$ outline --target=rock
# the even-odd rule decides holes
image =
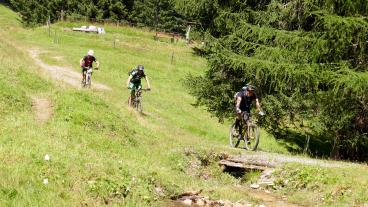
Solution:
[[[155,193],[159,196],[162,197],[166,196],[165,195],[163,189],[159,187],[155,187],[157,188],[154,188]]]
[[[234,206],[230,203],[227,203],[227,202],[222,206],[225,207],[231,207]]]
[[[198,206],[205,206],[206,204],[205,200],[201,199],[197,199],[199,200],[196,200],[195,204]]]
[[[45,161],[49,161],[50,159],[50,157],[47,153],[44,158]]]
[[[236,207],[243,207],[243,204],[239,203],[235,203],[231,206]]]
[[[261,186],[258,184],[253,184],[249,186],[253,189],[257,189]]]
[[[181,202],[185,205],[191,206],[192,204],[192,200],[188,199],[185,200]]]
[[[274,186],[274,182],[272,181],[266,181],[258,183],[259,185],[266,186]]]

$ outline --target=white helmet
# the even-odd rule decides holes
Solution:
[[[93,50],[89,50],[87,54],[90,56],[94,56],[94,51]]]

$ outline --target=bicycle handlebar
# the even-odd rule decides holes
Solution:
[[[151,91],[150,87],[149,89],[139,89],[142,91]],[[127,87],[127,89],[132,89],[129,87]]]
[[[263,116],[266,114],[262,111],[257,112],[259,113],[248,113],[247,111],[243,111],[239,114],[243,114],[242,115],[246,113],[249,115],[256,115],[254,114],[258,115]]]

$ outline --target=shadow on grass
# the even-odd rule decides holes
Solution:
[[[290,153],[295,154],[308,154],[313,157],[324,158],[330,157],[330,155],[332,148],[330,143],[325,140],[320,139],[322,138],[309,136],[309,144],[308,141],[308,136],[289,130],[288,131],[284,131],[282,134],[278,134],[278,140],[283,140],[282,144]]]

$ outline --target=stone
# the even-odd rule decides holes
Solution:
[[[188,199],[185,200],[181,202],[184,203],[182,204],[189,206],[193,205],[192,204],[192,200]]]
[[[253,189],[257,189],[261,186],[258,184],[252,184],[249,186]]]

